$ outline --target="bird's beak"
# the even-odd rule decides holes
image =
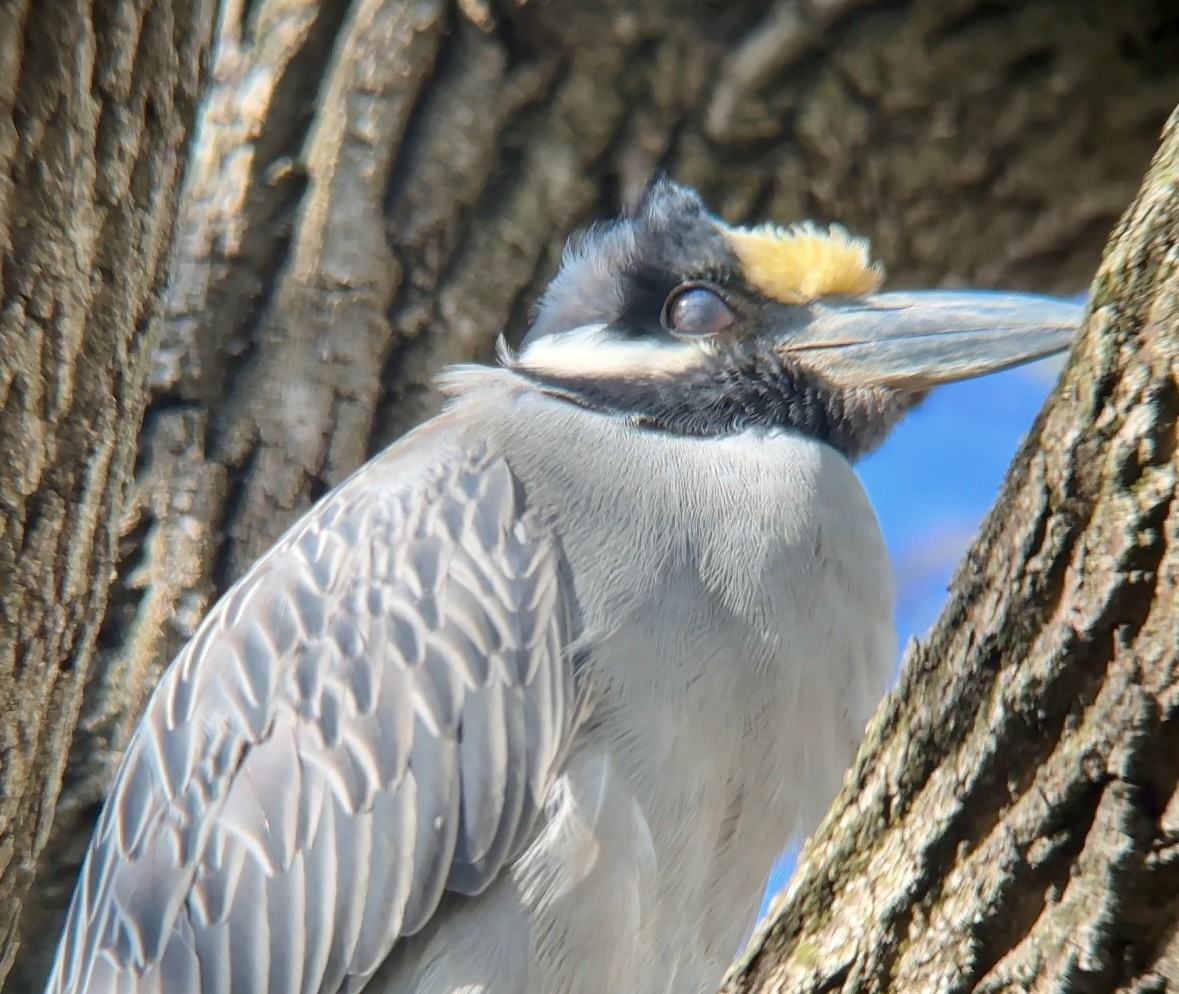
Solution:
[[[855,299],[821,300],[810,305],[808,319],[783,341],[781,348],[837,383],[848,386],[883,386],[916,393],[941,384],[997,372],[1055,354],[1069,347],[1082,322],[1084,306],[1070,300],[1028,294],[989,292],[926,291],[881,293]]]

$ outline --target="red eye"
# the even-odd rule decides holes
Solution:
[[[736,321],[736,315],[716,291],[702,286],[689,286],[675,290],[665,303],[662,319],[663,326],[671,333],[686,337],[707,337],[716,335],[731,327]]]

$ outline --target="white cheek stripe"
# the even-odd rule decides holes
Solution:
[[[710,344],[707,340],[655,342],[624,339],[614,334],[605,325],[587,325],[570,331],[544,337],[531,344],[516,357],[510,359],[510,365],[538,374],[592,378],[635,377],[682,373],[698,366],[709,352]]]

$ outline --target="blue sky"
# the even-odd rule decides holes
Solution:
[[[1012,458],[1054,383],[1061,361],[1051,361],[941,388],[912,413],[881,450],[861,463],[858,471],[875,506],[890,553],[897,582],[897,627],[900,649],[914,636],[923,636],[934,622],[946,598],[949,579],[982,518],[993,503]],[[782,860],[770,880],[762,910],[788,879],[795,859],[793,851]]]
[[[909,416],[886,445],[857,468],[876,509],[889,550],[897,583],[897,626],[901,649],[912,635],[923,635],[935,620],[945,600],[949,579],[983,517],[992,505],[1012,459],[1055,382],[1061,361],[1051,361],[940,388]]]

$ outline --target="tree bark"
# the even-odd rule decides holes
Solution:
[[[16,0],[0,5],[0,406],[0,724],[0,984],[10,970],[18,944],[20,912],[51,829],[60,784],[108,598],[125,493],[137,453],[137,435],[146,401],[146,367],[152,353],[186,145],[196,114],[202,62],[212,36],[213,8],[206,0],[35,3]]]
[[[726,988],[729,994],[764,992],[1162,991],[1179,989],[1179,458],[1179,116],[1176,110],[1138,198],[1119,223],[1094,284],[1088,328],[952,585],[952,598],[926,642],[909,646],[900,686],[877,716],[842,795],[807,849],[801,872]]]
[[[489,358],[500,330],[519,337],[569,228],[617,211],[659,166],[697,187],[729,219],[835,219],[872,238],[896,285],[972,284],[1074,292],[1087,284],[1108,230],[1132,196],[1179,85],[1179,23],[1170,0],[777,0],[698,4],[630,0],[223,0],[212,79],[205,92],[177,230],[162,328],[143,373],[150,395],[120,534],[109,604],[97,589],[77,623],[101,626],[98,662],[89,669],[84,701],[52,718],[58,743],[74,737],[53,827],[21,928],[28,941],[7,990],[39,991],[54,935],[114,764],[155,679],[216,598],[296,516],[370,454],[437,408],[432,376],[447,362]],[[60,763],[30,757],[47,795],[58,790]],[[63,655],[57,650],[39,666],[49,680]],[[138,426],[134,404],[116,430]]]

